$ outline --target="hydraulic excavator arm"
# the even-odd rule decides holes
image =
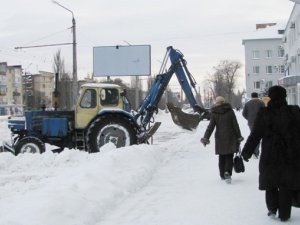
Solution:
[[[167,50],[163,63],[162,68],[164,67],[168,59],[170,59],[171,65],[166,73],[164,73],[157,75],[154,83],[140,107],[137,112],[135,118],[143,129],[147,130],[152,119],[153,115],[158,109],[158,104],[172,77],[174,72],[191,106],[195,112],[194,114],[189,114],[185,113],[179,108],[170,103],[167,104],[172,116],[173,121],[178,125],[190,130],[196,128],[201,120],[201,116],[206,112],[204,108],[197,104],[192,88],[196,91],[195,86],[195,82],[192,76],[188,70],[186,66],[186,62],[183,57],[183,54],[179,51],[174,49],[171,45]]]

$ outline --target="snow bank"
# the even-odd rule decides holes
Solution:
[[[145,145],[133,146],[126,148],[117,149],[112,145],[106,145],[102,153],[89,154],[85,152],[70,150],[66,150],[59,154],[55,154],[49,151],[41,155],[23,154],[16,157],[8,153],[1,153],[0,158],[0,224],[5,225],[12,224],[33,225],[50,224],[93,224],[101,219],[102,216],[121,202],[131,194],[139,190],[148,183],[162,159],[162,155],[160,149],[156,146]],[[74,214],[74,212],[78,212],[80,216]]]

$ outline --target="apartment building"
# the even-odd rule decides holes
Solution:
[[[285,76],[279,80],[279,84],[283,86],[287,89],[287,100],[289,104],[300,105],[300,4],[295,4],[293,8],[288,21],[286,25],[284,34],[283,39],[283,45],[286,53],[285,56],[285,65],[286,71]]]
[[[245,50],[245,69],[246,91],[246,98],[250,98],[252,92],[257,92],[260,96],[264,96],[269,87],[273,86],[278,84],[279,79],[284,76],[285,72],[285,68],[284,64],[285,60],[285,54],[283,45],[282,40],[284,32],[284,26],[275,24],[277,23],[267,23],[263,24],[256,24],[256,31],[241,41]]]
[[[1,105],[5,104],[9,104],[9,105],[13,104],[20,105],[22,104],[22,67],[19,65],[12,66],[8,66],[6,62],[1,62],[0,65],[0,103]]]
[[[49,72],[41,71],[37,74],[22,74],[22,67],[19,65],[10,66],[5,62],[0,62],[0,115],[22,115],[24,109],[39,109],[44,106],[48,107],[52,107],[52,94],[54,90],[54,74]]]
[[[23,102],[23,97],[22,78],[22,66],[20,65],[16,65],[14,66],[7,66],[7,74],[6,72],[7,80],[7,91],[6,95],[7,97],[7,102],[8,104],[12,104],[22,106]]]
[[[10,114],[20,114],[22,113],[23,103],[23,99],[22,76],[22,67],[23,66],[19,65],[8,66],[6,62],[1,62],[0,65],[0,113],[1,115]]]
[[[5,62],[0,62],[0,105],[6,104],[7,102],[6,98],[7,88],[7,75],[6,77],[7,69],[7,63]]]
[[[43,71],[39,71],[39,73],[37,74],[25,74],[23,77],[24,100],[24,104],[27,110],[28,109],[39,109],[45,106],[45,107],[49,108],[52,107],[52,101],[54,88],[55,84],[54,79],[54,74],[50,72]]]

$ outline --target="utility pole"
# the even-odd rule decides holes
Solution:
[[[77,74],[77,53],[76,46],[77,48],[76,37],[76,22],[75,20],[73,11],[72,11],[59,3],[56,1],[52,0],[53,3],[56,4],[61,7],[70,12],[71,12],[72,16],[72,27],[73,39],[72,43],[67,43],[49,44],[41,45],[29,46],[15,47],[15,49],[33,48],[42,47],[47,47],[64,45],[68,45],[72,44],[73,48],[73,71],[72,96],[72,100],[73,106],[75,103],[77,98],[78,92],[78,88],[77,79],[78,81]]]
[[[136,87],[135,88],[135,102],[136,110],[138,110],[139,106],[139,78],[137,75],[135,78]]]
[[[70,12],[71,12],[72,16],[72,25],[73,41],[72,46],[73,44],[73,84],[72,97],[73,103],[74,105],[77,98],[78,91],[77,76],[77,55],[76,44],[77,46],[76,39],[76,23],[73,11],[60,4],[59,2],[52,0],[53,3],[56,4],[66,10]]]
[[[77,103],[76,102],[77,97],[78,93],[77,72],[77,51],[76,44],[77,46],[76,39],[76,24],[74,16],[73,16],[72,21],[73,40],[73,104]],[[71,14],[73,15],[73,13]]]

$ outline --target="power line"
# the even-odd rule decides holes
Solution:
[[[60,43],[56,44],[49,44],[41,45],[31,46],[27,46],[15,47],[16,50],[20,49],[29,48],[45,47],[59,46],[64,45],[71,45],[74,43]]]
[[[51,62],[47,57],[43,57],[39,56],[31,55],[27,53],[25,54],[20,54],[20,52],[13,51],[9,50],[2,49],[1,51],[0,49],[0,54],[3,55],[11,57],[19,60],[23,60],[27,61],[28,60],[33,61],[31,60],[37,61],[43,63],[47,63]],[[30,57],[31,59],[28,58]]]
[[[62,30],[56,32],[42,37],[31,42],[26,43],[23,45],[28,45],[39,41],[42,40],[46,39],[55,35],[59,33],[63,33],[61,32],[71,29],[69,28],[66,29],[66,28]]]

